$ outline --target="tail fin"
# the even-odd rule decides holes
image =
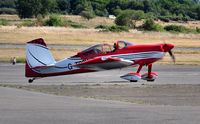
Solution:
[[[29,42],[27,42],[26,49],[26,59],[25,76],[28,77],[37,77],[39,74],[37,72],[33,71],[33,68],[46,66],[51,65],[55,63],[55,60],[47,47],[47,46],[43,39],[41,38],[37,39],[36,39]]]

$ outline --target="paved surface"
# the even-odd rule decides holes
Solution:
[[[137,68],[125,68],[120,70],[120,69],[116,70],[106,71],[91,73],[80,74],[74,75],[70,75],[54,77],[50,77],[37,80],[33,81],[38,85],[43,84],[59,84],[57,85],[64,84],[68,84],[89,83],[130,83],[120,78],[120,76],[128,73],[132,71],[136,71]],[[157,80],[152,83],[159,84],[199,84],[200,82],[200,66],[182,65],[153,65],[153,71],[157,72],[159,76]],[[24,77],[24,65],[22,64],[13,65],[4,63],[0,63],[0,83],[13,84],[27,84],[28,80],[28,79]],[[137,83],[150,83],[143,80],[142,80]],[[147,69],[145,66],[142,73],[145,73]]]
[[[199,124],[200,120],[200,106],[176,106],[164,105],[160,106],[150,105],[140,105],[114,101],[97,100],[91,99],[79,98],[63,96],[57,96],[40,93],[26,91],[22,90],[14,89],[4,87],[0,87],[0,124],[134,124],[182,124]],[[123,81],[119,76],[135,70],[131,68],[124,68],[126,69],[83,74],[67,76],[54,77],[37,80],[34,83],[38,85],[49,84],[69,84],[92,83],[127,83],[127,81]],[[160,76],[156,82],[153,83],[157,84],[199,84],[200,70],[200,66],[166,65],[154,65],[154,71],[158,72]],[[27,80],[24,76],[24,64],[18,64],[14,66],[10,65],[11,64],[0,63],[0,82],[8,84],[27,84]],[[146,83],[146,81],[141,81],[138,83]]]
[[[7,88],[0,88],[0,124],[134,124],[195,124],[199,124],[200,120],[200,107],[184,106],[180,107],[168,106],[145,106],[141,105],[131,104],[120,102],[99,100],[78,98],[70,97],[56,96],[20,90]]]

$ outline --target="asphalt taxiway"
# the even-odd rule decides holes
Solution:
[[[108,100],[101,100],[86,98],[80,98],[65,96],[59,96],[28,91],[4,87],[0,87],[0,124],[134,124],[132,123],[141,124],[199,124],[200,120],[200,106],[183,106],[161,105],[152,105],[138,104]],[[93,84],[102,83],[106,84],[115,83],[130,83],[119,78],[119,76],[135,70],[137,68],[123,68],[125,69],[82,74],[45,78],[36,80],[33,85],[46,85],[51,84],[55,85],[66,84],[74,85],[79,84]],[[153,70],[159,74],[159,78],[152,84],[199,84],[200,70],[200,66],[182,65],[154,65]],[[0,63],[0,84],[13,84],[28,85],[27,80],[24,76],[24,64],[13,65],[6,63]],[[142,80],[137,83],[149,83]],[[144,69],[142,73],[144,73],[146,69]]]
[[[120,78],[120,76],[136,70],[138,68],[129,67],[131,68],[126,68],[114,70],[104,71],[99,72],[89,73],[70,75],[61,76],[44,78],[37,80],[36,80],[32,83],[36,83],[37,85],[44,84],[59,84],[57,85],[64,84],[68,84],[89,83],[130,83]],[[153,67],[153,71],[157,72],[159,76],[153,84],[199,84],[200,82],[200,66],[188,65],[164,65],[154,64]],[[28,78],[25,78],[24,64],[20,64],[12,65],[8,63],[0,63],[0,83],[13,84],[27,84],[28,82]],[[144,73],[148,70],[146,69],[148,68],[144,67],[142,72],[140,73]],[[137,83],[150,83],[143,80],[142,80]]]
[[[70,97],[64,96],[57,96],[39,93],[26,91],[22,90],[7,88],[0,88],[0,123],[3,124],[131,124],[135,123],[136,124],[199,124],[200,120],[200,106],[158,106],[140,105],[134,104],[115,101],[98,100],[81,98]]]

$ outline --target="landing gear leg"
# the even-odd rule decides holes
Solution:
[[[140,65],[137,71],[137,73],[140,73],[141,69],[142,69],[143,65]]]
[[[148,66],[148,78],[147,80],[148,82],[152,82],[156,79],[153,79],[151,74],[152,70],[152,64],[151,64],[149,65]]]

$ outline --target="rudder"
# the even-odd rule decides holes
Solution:
[[[29,42],[27,42],[26,49],[26,58],[25,75],[27,77],[36,77],[40,75],[32,69],[34,68],[37,67],[39,67],[51,65],[55,63],[55,59],[53,57],[46,44],[42,38],[38,38],[40,39],[36,39]]]

